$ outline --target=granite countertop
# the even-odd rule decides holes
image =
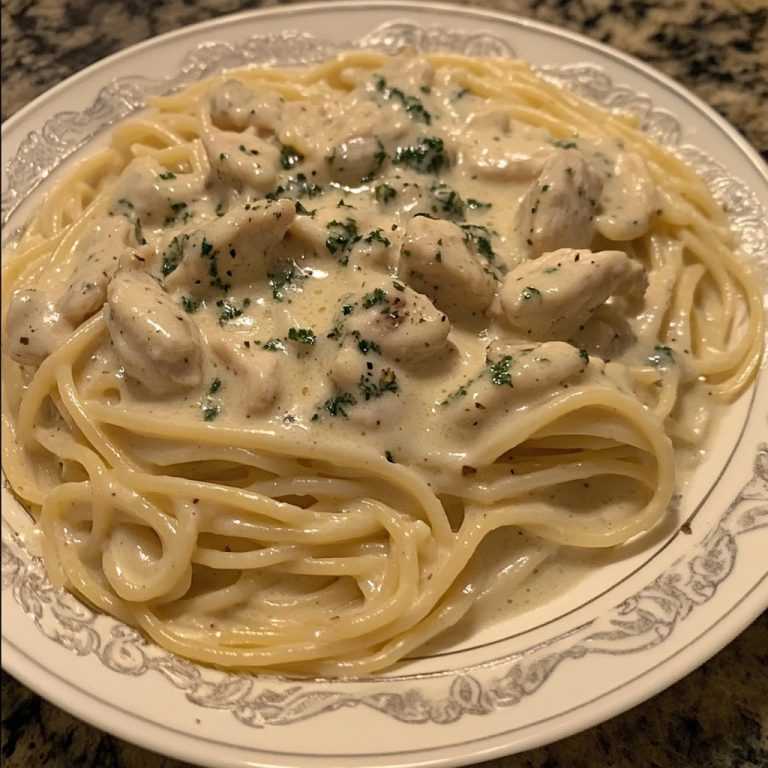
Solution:
[[[709,662],[657,697],[602,725],[548,747],[486,764],[490,768],[764,768],[768,765],[768,616],[766,612],[745,632]],[[768,160],[768,4],[765,0],[476,0],[472,5],[524,15],[564,26],[632,53],[682,82],[728,118]],[[148,37],[226,13],[277,3],[240,0],[127,0],[118,4],[107,0],[4,0],[2,7],[2,118],[7,118],[34,97],[94,61]],[[6,768],[70,768],[182,768],[182,764],[153,754],[89,727],[38,697],[4,672],[2,676],[2,760]]]

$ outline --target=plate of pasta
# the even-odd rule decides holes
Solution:
[[[464,764],[554,741],[618,713],[666,687],[712,655],[768,606],[768,447],[765,443],[768,395],[762,361],[768,244],[768,177],[758,155],[723,119],[671,81],[612,49],[532,21],[448,7],[377,2],[299,6],[227,17],[148,41],[89,68],[35,101],[3,125],[3,649],[3,666],[38,692],[87,721],[157,751],[208,766],[400,766]]]

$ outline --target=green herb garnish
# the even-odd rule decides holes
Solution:
[[[395,393],[399,390],[399,386],[395,372],[392,369],[386,368],[380,372],[378,380],[373,379],[372,374],[368,373],[361,376],[358,384],[358,388],[365,401],[376,399],[387,393]]]
[[[432,208],[435,213],[440,212],[446,214],[448,218],[459,220],[463,220],[465,216],[465,202],[457,192],[447,185],[442,183],[432,185],[430,192],[436,203]]]
[[[465,242],[473,248],[478,253],[490,261],[494,260],[496,255],[491,244],[491,233],[486,227],[478,225],[468,225],[461,225],[464,232],[464,236]]]
[[[397,192],[393,187],[385,183],[383,183],[376,186],[374,192],[375,198],[379,203],[386,204],[388,203],[397,196]]]
[[[343,392],[325,401],[322,407],[333,417],[340,415],[347,418],[349,418],[345,408],[356,405],[357,401],[355,397],[351,393]]]
[[[191,314],[196,312],[200,307],[201,301],[191,296],[185,295],[181,297],[181,302],[184,309],[187,313]]]
[[[372,291],[364,295],[362,299],[362,305],[366,310],[378,304],[386,302],[387,298],[386,292],[382,288],[377,288]]]
[[[332,254],[338,254],[337,258],[341,264],[346,265],[349,260],[349,253],[357,242],[361,240],[362,236],[358,233],[357,224],[354,219],[348,218],[344,223],[336,220],[330,221],[326,226],[329,232],[326,242],[326,248]]]
[[[421,137],[415,145],[407,146],[398,148],[392,162],[399,165],[405,165],[420,173],[438,173],[448,165],[448,159],[445,153],[445,148],[443,140],[437,137]]]
[[[381,352],[379,345],[372,341],[364,339],[359,339],[358,344],[358,348],[360,352],[364,355],[366,355],[370,352],[374,352],[380,354]]]
[[[422,122],[430,126],[432,119],[431,114],[427,111],[422,102],[417,97],[406,94],[398,88],[390,88],[387,84],[385,78],[378,76],[375,81],[375,85],[376,89],[382,96],[386,100],[399,102],[410,117],[416,122]],[[430,91],[422,91],[427,93]]]
[[[283,168],[287,170],[292,168],[304,160],[304,156],[300,152],[290,145],[282,145],[280,153],[280,161]]]
[[[375,241],[380,243],[387,247],[391,245],[391,241],[385,236],[381,228],[377,228],[377,229],[371,232],[364,238],[364,242],[371,244]]]
[[[184,248],[188,239],[188,235],[179,235],[172,239],[164,253],[161,267],[162,275],[165,277],[172,273],[177,268],[183,257]]]
[[[498,361],[491,364],[488,368],[489,376],[492,383],[499,386],[506,385],[512,387],[512,383],[510,370],[514,362],[514,358],[508,355],[503,357]]]
[[[316,341],[316,337],[313,330],[310,328],[297,328],[293,327],[289,329],[288,336],[289,340],[306,345],[313,345]]]

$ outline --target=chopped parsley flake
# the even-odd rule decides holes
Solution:
[[[313,345],[316,341],[316,337],[314,331],[310,328],[299,328],[293,327],[289,329],[288,336],[289,340],[306,345]]]
[[[346,418],[349,418],[345,408],[353,406],[357,403],[356,397],[348,392],[343,392],[331,398],[324,402],[322,407],[333,417],[340,415]]]
[[[370,352],[381,353],[379,345],[372,341],[364,339],[360,339],[357,346],[360,352],[364,355],[366,355]]]
[[[316,213],[316,209],[311,210],[307,210],[303,204],[299,200],[295,200],[295,210],[296,214],[300,215],[304,215],[314,217]]]
[[[221,409],[220,405],[211,401],[206,401],[202,406],[203,419],[207,422],[213,421],[220,415]]]
[[[323,194],[323,188],[307,179],[306,175],[302,173],[298,173],[295,177],[288,178],[283,184],[279,185],[271,192],[267,193],[266,198],[269,200],[276,200],[283,197],[298,198],[302,198],[306,197],[313,198]]]
[[[181,217],[182,224],[186,222],[192,217],[192,212],[188,210],[188,205],[184,202],[176,202],[170,204],[172,214],[167,217],[164,222],[164,226],[168,226],[177,222],[177,220]]]
[[[286,290],[300,280],[306,279],[307,276],[303,270],[294,263],[279,272],[271,273],[267,275],[274,299],[279,302],[283,302],[286,294]]]
[[[274,338],[265,342],[262,346],[264,350],[273,352],[280,351],[284,351],[285,347],[284,343],[280,339]]]
[[[364,238],[364,242],[371,244],[375,241],[380,243],[387,247],[391,245],[391,241],[385,236],[381,228],[377,228],[377,229],[371,232]]]
[[[172,239],[164,253],[161,267],[162,275],[165,277],[172,273],[177,268],[183,257],[183,253],[185,245],[188,239],[188,235],[179,235]]]
[[[208,393],[212,395],[219,391],[222,385],[222,382],[220,378],[216,377],[212,381],[209,387]]]
[[[136,212],[132,202],[125,198],[122,198],[117,201],[116,205],[118,209],[122,208],[125,210],[118,210],[117,213],[126,217],[134,226],[134,235],[136,242],[140,245],[145,245],[147,242],[143,235],[141,222]]]
[[[246,308],[251,304],[250,299],[247,298],[242,301],[242,306],[238,307],[233,300],[218,300],[216,303],[219,308],[218,321],[221,326],[228,322],[241,316]]]
[[[386,302],[387,298],[386,292],[382,288],[377,288],[372,291],[364,295],[362,301],[362,305],[366,310],[378,304]]]
[[[394,164],[407,166],[420,173],[438,173],[448,165],[448,159],[446,154],[443,139],[436,137],[421,137],[416,144],[398,148],[393,159]]]
[[[467,207],[472,210],[483,210],[488,209],[492,207],[492,203],[481,202],[476,199],[472,198],[467,198],[466,203]]]
[[[385,183],[383,183],[376,186],[374,192],[375,198],[379,203],[386,204],[388,203],[397,196],[397,192],[393,187]]]
[[[176,178],[176,177],[175,173],[168,171],[169,172],[164,172],[159,174],[159,178],[162,180],[172,180]]]
[[[499,386],[506,385],[512,387],[512,383],[510,370],[514,362],[514,358],[508,355],[495,362],[490,364],[488,368],[489,376],[492,383]]]
[[[392,369],[386,368],[380,372],[377,382],[373,379],[372,374],[368,373],[361,376],[358,384],[358,388],[362,397],[367,401],[372,399],[376,399],[387,393],[395,393],[399,391],[399,386],[395,372]]]
[[[464,220],[465,212],[465,202],[457,192],[447,185],[442,183],[432,185],[430,190],[431,194],[435,201],[432,210],[436,213],[440,212],[446,214],[448,218],[459,220]]]
[[[430,125],[432,121],[432,117],[429,111],[427,111],[420,99],[414,96],[408,95],[398,88],[392,88],[388,86],[385,78],[378,76],[375,81],[376,90],[380,93],[385,100],[399,102],[408,115],[416,122],[420,122]],[[430,91],[422,91],[427,94]]]
[[[468,225],[460,225],[464,231],[464,236],[465,242],[473,248],[478,253],[490,261],[494,260],[496,256],[491,243],[491,233],[487,228],[479,225]]]
[[[344,223],[337,220],[330,221],[326,226],[329,232],[326,242],[326,248],[332,254],[338,254],[337,258],[342,265],[348,264],[349,258],[349,253],[357,242],[361,240],[362,236],[358,233],[357,224],[354,219],[348,218]]]
[[[289,170],[304,160],[304,156],[300,152],[290,145],[281,145],[280,158],[281,165],[284,169]]]
[[[185,295],[181,297],[181,302],[184,309],[187,313],[191,314],[196,312],[200,307],[201,301],[191,296]]]
[[[564,149],[574,149],[578,147],[575,141],[569,140],[555,140],[551,142],[555,146]]]
[[[589,355],[586,349],[579,349],[579,354],[581,358],[585,363],[589,363]]]

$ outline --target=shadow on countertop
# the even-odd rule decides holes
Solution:
[[[764,0],[475,0],[461,4],[523,15],[564,27],[609,44],[646,61],[687,86],[727,118],[768,160],[768,2]],[[39,94],[85,66],[127,46],[156,35],[220,15],[246,9],[287,4],[271,0],[128,0],[118,3],[107,0],[4,0],[2,7],[2,114],[3,120]]]

